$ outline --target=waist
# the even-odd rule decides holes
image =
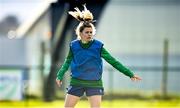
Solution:
[[[80,86],[87,87],[98,87],[103,88],[103,84],[102,79],[98,80],[84,80],[71,77],[70,85]]]

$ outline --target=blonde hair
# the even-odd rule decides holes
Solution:
[[[94,20],[93,19],[93,14],[88,10],[87,9],[85,5],[83,5],[84,9],[83,11],[80,11],[79,8],[76,7],[75,9],[74,7],[75,11],[69,11],[68,13],[73,16],[76,20],[80,21],[80,22],[75,31],[78,39],[81,39],[80,35],[80,31],[81,32],[85,29],[83,28],[90,27],[91,27],[93,32],[92,34],[95,35],[96,31],[95,27],[92,23],[96,21]]]

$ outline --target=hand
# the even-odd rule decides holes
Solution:
[[[139,76],[135,75],[132,77],[131,78],[132,81],[137,81],[142,80]]]
[[[61,88],[62,82],[62,81],[57,79],[56,78],[56,82],[59,88],[60,86]]]

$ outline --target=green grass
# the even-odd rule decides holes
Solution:
[[[114,101],[103,100],[102,104],[102,108],[180,108],[180,100],[143,100],[125,99],[126,100],[120,99],[122,100],[112,100]],[[38,100],[31,100],[27,101],[0,101],[0,108],[63,108],[64,101],[62,100],[58,100],[51,102],[45,102]],[[89,108],[89,104],[87,100],[80,100],[76,106],[76,108]]]

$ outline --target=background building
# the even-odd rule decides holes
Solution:
[[[16,38],[11,40],[6,38],[6,43],[1,37],[0,44],[1,51],[12,48],[10,54],[14,52],[14,59],[11,59],[10,56],[1,52],[0,57],[0,70],[4,69],[4,62],[10,68],[17,65],[24,69],[26,78],[23,80],[26,80],[28,85],[26,93],[30,95],[33,95],[41,97],[43,96],[45,100],[53,100],[55,96],[60,96],[60,91],[64,92],[68,83],[69,75],[68,71],[64,78],[63,87],[59,90],[56,85],[54,81],[58,70],[62,64],[66,56],[69,49],[69,42],[76,38],[74,31],[74,29],[78,23],[66,13],[70,10],[73,10],[74,6],[83,7],[80,5],[86,2],[87,6],[92,12],[95,15],[97,32],[95,38],[99,39],[105,44],[104,46],[112,55],[114,57],[126,66],[143,78],[142,82],[135,83],[125,76],[120,73],[104,61],[104,67],[103,80],[106,93],[125,94],[130,92],[133,94],[151,95],[165,93],[165,95],[170,94],[179,94],[180,88],[176,83],[179,82],[180,66],[180,49],[178,48],[180,39],[179,35],[180,31],[180,2],[177,0],[105,0],[94,0],[90,1],[80,0],[74,1],[58,0],[57,2],[45,3],[38,9],[30,19],[20,25],[16,31]],[[17,43],[10,47],[8,42],[13,42]],[[19,57],[21,58],[17,62],[13,62]],[[7,64],[9,63],[15,63],[13,64]]]

